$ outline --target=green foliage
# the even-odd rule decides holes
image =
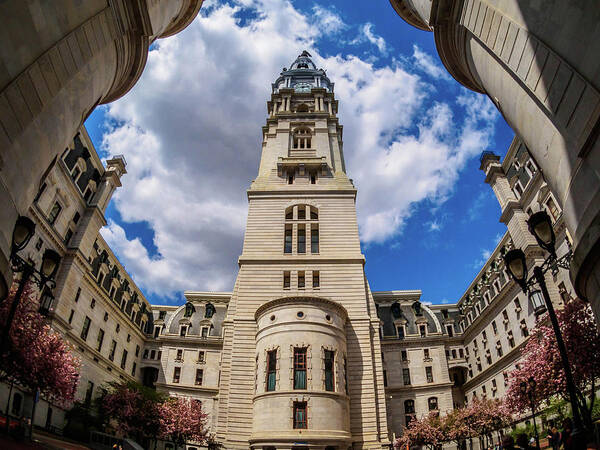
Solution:
[[[527,435],[528,441],[531,437],[535,437],[535,433],[533,423],[528,424],[530,425],[524,425],[516,427],[516,428],[509,433],[513,438],[516,442],[517,437],[519,434],[523,434]]]

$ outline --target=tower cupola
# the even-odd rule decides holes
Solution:
[[[333,92],[333,86],[323,69],[318,69],[312,60],[309,52],[304,50],[291,65],[289,69],[284,68],[273,85],[273,93],[279,92],[279,89],[289,88],[293,89],[297,92],[310,92],[314,88],[322,88],[329,92]]]

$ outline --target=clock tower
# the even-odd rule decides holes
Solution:
[[[304,51],[273,83],[266,124],[263,128],[262,152],[258,174],[248,190],[249,211],[239,269],[225,322],[216,438],[228,449],[379,449],[388,445],[381,351],[378,337],[379,321],[364,270],[365,257],[361,253],[355,207],[356,190],[345,172],[341,127],[337,119],[338,103],[334,95],[334,86],[323,69],[317,69],[308,52]]]

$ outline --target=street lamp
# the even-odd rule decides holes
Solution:
[[[24,216],[19,216],[14,226],[11,245],[11,260],[13,255],[24,248],[26,246],[33,235],[35,230],[35,225],[32,220]],[[0,276],[0,304],[8,297],[9,291],[9,282],[2,276]]]
[[[535,379],[531,376],[527,381],[521,381],[520,386],[520,390],[522,394],[527,396],[530,403],[530,407],[532,411],[532,420],[533,420],[536,445],[538,449],[540,448],[538,431],[536,422],[535,399],[535,395],[536,383]]]
[[[540,290],[533,290],[529,292],[529,298],[534,309],[535,316],[539,316],[548,310],[545,305],[543,294]]]
[[[13,271],[17,273],[21,273],[19,284],[8,313],[7,320],[0,336],[0,351],[4,351],[9,341],[10,330],[26,283],[31,279],[37,284],[40,289],[47,287],[53,288],[56,285],[53,279],[57,272],[61,258],[59,254],[55,251],[50,249],[45,250],[39,271],[32,264],[20,257],[17,253],[26,247],[35,231],[35,224],[28,217],[20,216],[17,220],[13,231],[11,247],[11,260]],[[49,305],[45,304],[44,307],[49,310]],[[45,298],[46,303],[49,299]],[[46,293],[45,296],[51,295]]]
[[[550,254],[541,266],[534,266],[532,278],[527,279],[527,269],[525,255],[521,249],[513,249],[504,255],[505,264],[511,276],[526,294],[528,292],[536,313],[541,313],[543,309],[542,298],[548,313],[555,335],[565,374],[566,383],[572,410],[574,426],[571,434],[576,448],[582,448],[585,431],[580,413],[579,405],[576,393],[576,389],[566,349],[554,308],[547,289],[544,274],[550,269],[554,273],[560,267],[568,269],[570,264],[571,251],[560,258],[556,258],[555,247],[555,236],[550,218],[544,210],[530,216],[527,222],[529,230],[540,246]],[[539,289],[531,290],[537,284]]]

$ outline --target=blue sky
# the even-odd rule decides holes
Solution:
[[[422,289],[424,301],[441,304],[458,300],[506,229],[498,220],[501,211],[490,187],[484,183],[478,157],[484,149],[504,155],[514,135],[489,100],[460,86],[444,69],[435,49],[433,34],[417,30],[400,19],[388,2],[249,0],[206,1],[195,23],[176,36],[154,43],[143,76],[131,92],[113,104],[97,108],[85,124],[101,157],[124,153],[129,170],[107,211],[108,226],[101,232],[151,303],[182,304],[184,290],[231,290],[237,270],[236,258],[240,254],[247,207],[245,191],[258,170],[261,134],[271,82],[306,47],[336,85],[349,175],[358,187],[357,207],[362,246],[367,259],[366,270],[372,290]]]

